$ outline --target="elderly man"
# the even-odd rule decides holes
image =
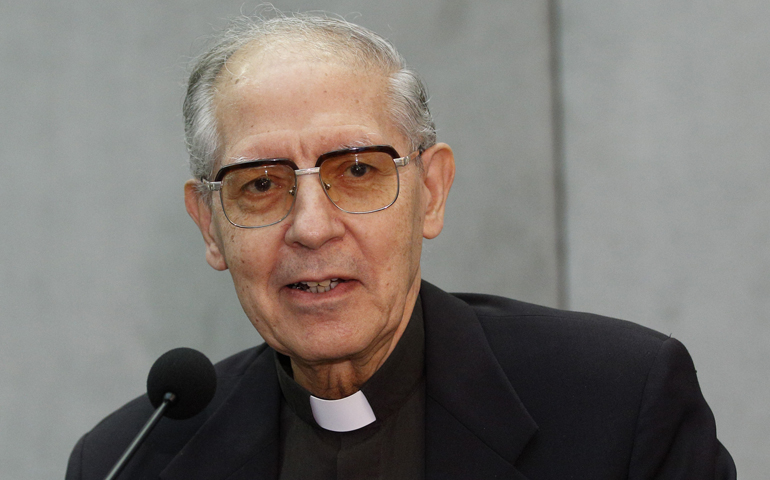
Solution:
[[[437,141],[423,86],[389,42],[361,27],[328,17],[299,15],[236,24],[194,66],[185,103],[186,130],[194,178],[184,186],[187,210],[202,232],[208,263],[217,270],[229,270],[245,313],[266,342],[219,363],[217,395],[205,411],[188,420],[163,420],[120,478],[208,479],[567,479],[710,479],[735,477],[733,462],[716,437],[714,418],[699,390],[693,366],[685,348],[675,340],[631,323],[550,309],[483,295],[450,295],[420,279],[421,239],[436,237],[442,229],[445,204],[455,173],[452,149]],[[144,396],[121,408],[80,440],[70,460],[67,479],[101,479],[152,411]]]

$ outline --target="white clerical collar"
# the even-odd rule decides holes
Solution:
[[[372,423],[376,420],[374,413],[366,397],[360,390],[354,394],[344,398],[336,400],[326,400],[310,395],[310,404],[314,418],[320,427],[335,432],[347,432],[359,429]]]

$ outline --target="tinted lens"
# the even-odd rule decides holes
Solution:
[[[327,158],[320,166],[320,175],[325,187],[327,196],[342,210],[352,213],[366,213],[382,209],[391,205],[397,198],[399,186],[399,179],[396,165],[393,158],[389,153],[375,152],[349,152]]]
[[[246,227],[257,227],[269,225],[279,222],[290,212],[294,199],[295,174],[292,168],[282,164],[273,164],[240,168],[236,168],[226,174],[222,180],[221,197],[223,208],[226,216],[234,224]]]

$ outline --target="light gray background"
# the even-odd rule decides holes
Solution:
[[[440,139],[454,146],[459,167],[444,233],[425,247],[424,277],[446,289],[498,293],[533,302],[592,311],[636,321],[683,339],[695,359],[704,393],[716,414],[720,438],[735,458],[742,479],[761,479],[770,468],[770,420],[766,407],[770,392],[770,329],[766,320],[770,309],[770,61],[770,4],[762,0],[650,2],[494,0],[275,1],[283,9],[327,9],[389,36],[429,83]],[[0,479],[62,478],[73,442],[102,417],[142,391],[153,359],[174,346],[192,346],[217,360],[260,341],[240,309],[227,274],[214,272],[205,263],[200,235],[184,211],[181,186],[187,175],[180,109],[187,63],[225,16],[253,11],[254,5],[237,1],[170,0],[115,2],[90,0],[5,2],[0,7],[0,227]]]

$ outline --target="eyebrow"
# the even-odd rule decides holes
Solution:
[[[319,156],[327,153],[361,147],[373,146],[376,144],[366,135],[365,139],[358,140],[351,142],[347,142],[342,144],[338,144],[330,149],[320,154]],[[253,157],[239,156],[241,157],[232,158],[230,162],[225,165],[229,165],[246,162],[255,161],[275,159],[286,159],[294,161],[292,157],[273,156],[259,157]]]
[[[371,146],[376,145],[371,140],[367,134],[365,139],[359,140],[353,141],[355,142],[350,142],[340,145],[332,151],[337,150],[347,149],[359,147]]]
[[[269,160],[278,159],[285,159],[292,160],[288,157],[252,157],[240,156],[242,157],[232,158],[230,162],[222,166],[225,166],[255,161]]]

